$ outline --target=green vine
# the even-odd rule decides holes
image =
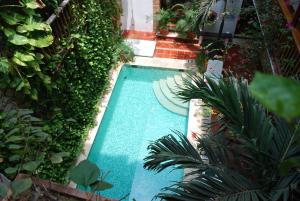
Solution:
[[[111,2],[117,2],[114,0],[105,1],[95,0],[87,0],[80,5],[74,5],[72,12],[75,19],[70,29],[70,36],[64,39],[57,49],[57,55],[52,56],[52,63],[48,66],[50,71],[54,72],[58,71],[53,81],[56,86],[56,88],[49,97],[44,97],[45,100],[41,101],[40,106],[38,110],[53,113],[47,124],[47,129],[53,140],[49,144],[48,149],[49,153],[53,151],[60,152],[67,150],[71,155],[64,159],[64,163],[52,165],[50,161],[41,167],[39,176],[61,182],[67,182],[66,176],[81,150],[89,129],[94,125],[94,118],[97,111],[97,105],[108,83],[108,75],[111,68],[115,66],[120,57],[120,52],[119,48],[124,48],[120,35],[119,28],[116,28],[114,19],[112,18],[116,14],[111,12]],[[49,107],[57,109],[49,111]],[[44,106],[41,102],[45,102]]]
[[[34,0],[23,0],[14,4],[0,3],[0,44],[1,48],[0,53],[0,89],[13,89],[16,91],[21,91],[30,96],[33,100],[38,100],[38,92],[37,87],[41,84],[49,88],[51,87],[51,78],[42,72],[41,68],[44,56],[39,49],[47,47],[52,44],[53,40],[52,32],[51,28],[48,24],[41,22],[41,17],[37,14],[35,10],[45,5],[43,5]]]

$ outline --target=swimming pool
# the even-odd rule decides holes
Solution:
[[[170,133],[172,129],[186,133],[187,125],[187,117],[176,114],[169,111],[160,105],[155,96],[153,90],[153,81],[154,81],[181,73],[174,70],[169,70],[154,68],[135,68],[125,64],[122,68],[112,94],[88,157],[89,160],[97,164],[103,172],[109,172],[106,180],[115,186],[111,189],[101,192],[102,196],[119,199],[128,194],[127,200],[145,201],[149,201],[159,192],[161,188],[171,185],[175,181],[181,180],[183,175],[183,171],[177,170],[169,174],[169,170],[158,174],[143,169],[143,159],[147,154],[147,147],[150,142]]]

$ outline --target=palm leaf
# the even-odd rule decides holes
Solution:
[[[189,181],[178,182],[177,184],[170,187],[164,188],[162,193],[158,194],[158,197],[165,200],[188,201],[200,201],[215,200],[222,201],[233,200],[237,201],[268,200],[268,196],[262,191],[260,186],[252,182],[241,175],[226,169],[216,171],[214,175],[208,175],[204,174],[193,180]]]
[[[155,170],[159,172],[170,166],[175,166],[175,168],[188,168],[203,167],[204,163],[199,153],[190,143],[187,138],[178,132],[174,132],[178,135],[178,139],[172,135],[168,135],[161,138],[149,145],[148,149],[150,154],[144,159],[145,163],[144,162],[144,167],[149,170]]]

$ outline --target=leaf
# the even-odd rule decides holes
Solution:
[[[100,171],[98,167],[94,164],[87,160],[83,160],[85,161],[81,161],[76,167],[71,170],[70,175],[70,179],[76,183],[77,184],[85,186],[88,186],[96,182],[98,178],[100,175]]]
[[[7,147],[10,149],[16,150],[22,148],[22,145],[15,144],[11,144]]]
[[[30,188],[32,184],[32,180],[29,178],[25,178],[27,179],[22,179],[16,180],[12,182],[11,187],[13,192],[13,196],[14,198],[18,196],[20,194],[24,192]]]
[[[32,0],[32,1],[25,4],[26,7],[32,9],[42,8],[44,7],[40,5],[36,0]]]
[[[45,23],[36,22],[32,22],[29,24],[22,25],[17,27],[17,32],[22,33],[31,32],[36,30],[40,31],[51,32],[51,30],[52,30],[50,25]]]
[[[16,167],[11,167],[7,168],[4,170],[6,174],[11,175],[11,174],[15,174],[17,172],[18,168]]]
[[[33,89],[30,91],[30,95],[33,100],[38,100],[38,93],[36,89]]]
[[[17,13],[10,13],[0,12],[0,16],[7,24],[11,25],[15,25],[24,19],[24,16],[23,16],[16,12]]]
[[[23,169],[31,172],[37,169],[40,164],[40,161],[32,161],[25,163],[22,167]]]
[[[35,60],[34,56],[36,56],[32,53],[23,53],[16,51],[14,55],[14,57],[15,57],[24,62],[34,61]]]
[[[12,44],[19,45],[25,45],[29,43],[29,39],[27,37],[17,34],[12,34],[14,35],[10,35],[8,39],[8,41],[12,43]]]
[[[56,163],[54,164],[58,163],[61,163],[63,161],[63,157],[68,157],[70,154],[67,152],[61,152],[59,153],[53,154],[50,159],[52,163]]]
[[[9,28],[5,28],[4,31],[4,33],[6,37],[10,37],[14,35],[15,34],[17,33],[12,29]]]
[[[54,39],[52,35],[49,35],[35,39],[29,39],[29,44],[35,47],[42,48],[50,46],[53,42],[53,38]]]
[[[274,112],[285,119],[289,119],[294,118],[300,116],[300,83],[294,80],[278,76],[267,75],[260,73],[256,73],[255,77],[253,81],[250,86],[250,90],[255,98],[262,103],[265,107]]]
[[[15,64],[22,66],[25,66],[23,67],[27,66],[27,64],[19,59],[15,57],[12,58],[14,59],[12,59]]]
[[[95,183],[91,185],[91,187],[93,192],[107,190],[107,189],[111,189],[113,186],[113,185],[104,181],[96,181]]]
[[[11,162],[12,162],[20,160],[21,156],[20,158],[20,155],[13,155],[11,156],[10,156],[8,160]]]
[[[24,140],[24,137],[20,136],[16,136],[14,135],[10,137],[5,141],[6,143],[11,142],[18,142]]]
[[[4,57],[0,58],[0,72],[5,73],[3,74],[7,74],[9,71],[9,62],[7,58],[2,58]]]
[[[6,137],[10,137],[8,136],[18,133],[20,130],[20,128],[15,128],[11,130],[7,133]]]
[[[3,199],[4,198],[7,196],[8,190],[8,186],[3,183],[0,183],[0,195]]]

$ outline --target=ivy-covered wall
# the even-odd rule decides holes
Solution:
[[[59,152],[63,150],[69,152],[70,156],[65,158],[63,163],[53,165],[50,161],[41,167],[39,175],[45,178],[49,178],[57,181],[64,182],[66,174],[75,161],[80,152],[84,140],[89,129],[93,124],[99,98],[105,89],[108,79],[109,70],[114,66],[118,60],[118,49],[121,43],[120,31],[117,23],[118,19],[116,14],[120,13],[115,0],[86,0],[80,5],[74,5],[73,10],[74,18],[74,22],[71,27],[71,32],[70,37],[66,38],[60,47],[58,47],[58,55],[53,60],[52,65],[53,69],[60,65],[60,71],[55,79],[56,88],[51,95],[55,97],[52,101],[53,116],[49,120],[47,126],[48,132],[52,137],[52,142],[48,145],[49,151]],[[61,62],[60,50],[69,50]]]
[[[0,101],[0,139],[7,139],[5,144],[0,143],[0,171],[12,178],[19,172],[28,173],[63,183],[67,182],[67,173],[76,161],[88,132],[93,125],[98,103],[108,83],[109,71],[116,65],[119,60],[130,59],[132,54],[131,50],[122,42],[120,31],[120,8],[117,0],[81,0],[73,1],[71,13],[73,18],[68,30],[69,34],[55,45],[55,53],[51,55],[44,54],[39,48],[49,46],[52,41],[46,41],[46,45],[41,46],[45,40],[39,36],[52,37],[51,28],[43,22],[45,16],[39,14],[46,7],[34,0],[11,1],[0,3],[2,10],[7,9],[0,14],[0,45],[5,45],[5,49],[0,49],[0,75],[4,74],[6,76],[0,76],[0,94],[7,96],[8,92],[12,92],[10,98],[21,108],[26,108],[30,110],[19,110],[14,113],[21,112],[22,116],[26,115],[26,125],[34,125],[38,118],[38,133],[33,130],[24,129],[15,129],[10,120],[15,117],[7,115],[12,113],[12,108],[3,107]],[[61,1],[52,0],[46,0],[45,5],[51,5],[50,11]],[[44,140],[36,139],[32,136],[43,134]],[[23,143],[29,136],[31,140],[29,147]],[[12,79],[17,79],[19,85],[10,85]],[[25,125],[20,118],[17,122],[20,128]],[[12,153],[18,153],[18,156],[11,157]],[[18,7],[18,14],[13,8]],[[16,67],[23,70],[17,72]],[[11,150],[6,149],[11,146]]]

